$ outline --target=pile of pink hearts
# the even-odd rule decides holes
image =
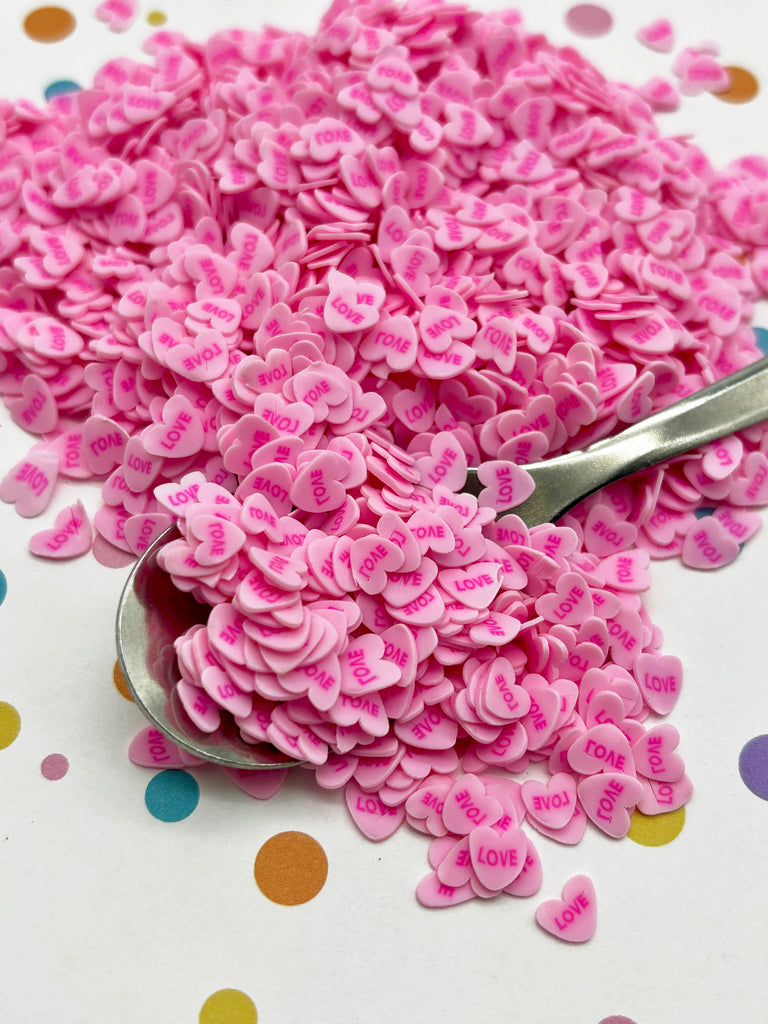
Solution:
[[[491,836],[523,825],[569,844],[584,826],[623,836],[634,808],[651,815],[681,807],[692,791],[675,749],[678,737],[659,723],[679,697],[682,673],[643,606],[650,558],[679,558],[707,571],[730,563],[762,522],[756,510],[768,501],[766,430],[754,427],[594,495],[557,524],[528,528],[514,515],[494,521],[531,492],[524,465],[598,440],[757,358],[750,321],[755,302],[768,291],[767,159],[747,156],[719,172],[692,142],[662,136],[653,109],[634,88],[607,80],[581,56],[526,31],[518,14],[414,3],[400,8],[337,2],[312,38],[291,32],[229,30],[197,45],[169,31],[149,40],[150,63],[114,60],[98,71],[93,87],[38,108],[26,101],[0,103],[7,130],[0,151],[0,388],[15,422],[37,438],[27,456],[0,479],[0,497],[30,519],[45,513],[64,484],[100,480],[99,508],[72,500],[29,543],[38,556],[64,559],[90,550],[138,556],[174,521],[181,533],[162,556],[176,583],[212,607],[208,623],[178,640],[179,692],[187,712],[204,729],[232,714],[246,739],[268,741],[311,764],[321,787],[346,788],[348,805],[361,830],[377,839],[406,819],[417,824],[420,798],[466,792],[489,807],[478,836],[458,830],[455,807],[434,820],[433,880],[418,891],[428,903],[439,886],[480,896],[533,884],[489,869],[512,863]],[[535,779],[568,795],[568,816],[548,817],[515,789]],[[162,742],[144,733],[131,756],[151,765]],[[463,492],[467,467],[484,464],[480,501]],[[255,796],[275,791],[273,781],[236,780]],[[514,831],[515,864],[523,871],[523,843]]]

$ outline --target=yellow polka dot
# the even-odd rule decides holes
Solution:
[[[328,864],[325,852],[320,844],[309,835],[295,830],[276,834],[264,843],[257,854],[254,865],[254,874],[257,885],[265,896],[276,903],[287,906],[302,904],[312,899],[320,892],[327,878]]]
[[[250,997],[240,990],[227,988],[217,991],[207,998],[200,1011],[199,1018],[199,1024],[256,1024],[258,1017],[256,1008]]]
[[[665,845],[671,842],[680,834],[685,822],[685,808],[682,807],[674,811],[655,815],[646,815],[637,810],[633,811],[629,830],[627,834],[629,838],[638,844],[651,847]]]
[[[119,663],[116,660],[113,671],[113,678],[114,684],[119,693],[126,699],[130,701],[135,701],[127,685]]]
[[[154,10],[147,13],[146,20],[150,26],[157,27],[164,25],[167,21],[167,17],[163,12]]]
[[[713,93],[718,99],[732,103],[743,103],[752,100],[759,91],[758,81],[755,76],[747,69],[737,66],[726,66],[725,70],[728,74],[730,82],[729,86],[724,90]]]
[[[16,708],[11,704],[4,702],[0,702],[0,749],[6,748],[14,742],[18,735],[20,730],[20,715]]]

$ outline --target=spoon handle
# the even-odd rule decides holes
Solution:
[[[768,357],[761,359],[630,426],[618,434],[596,442],[586,448],[524,467],[535,479],[536,489],[529,499],[513,510],[530,526],[556,520],[589,494],[610,483],[652,466],[704,444],[768,419]]]

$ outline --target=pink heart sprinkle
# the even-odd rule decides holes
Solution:
[[[345,788],[345,798],[349,812],[360,831],[371,841],[379,842],[391,836],[405,819],[406,811],[405,806],[391,807],[383,803],[377,794],[365,792],[355,781],[350,781]]]
[[[559,829],[567,825],[576,810],[576,780],[572,774],[564,772],[555,772],[546,783],[533,779],[526,780],[522,786],[522,797],[527,813],[539,823],[551,829]]]
[[[126,32],[131,26],[140,12],[137,0],[103,0],[96,9],[96,17],[107,24],[112,32]]]
[[[430,908],[441,908],[454,906],[475,898],[475,894],[469,882],[457,888],[446,885],[440,881],[436,871],[432,871],[419,882],[416,888],[416,899],[424,906]]]
[[[89,519],[82,502],[78,502],[63,509],[56,517],[54,527],[34,534],[29,543],[29,551],[38,556],[53,559],[66,559],[80,556],[90,550],[92,542],[92,531]]]
[[[649,779],[665,782],[677,782],[682,778],[685,772],[684,762],[680,756],[674,752],[679,743],[679,733],[673,725],[665,723],[644,732],[632,745],[632,752],[637,772]]]
[[[586,814],[596,826],[613,838],[622,838],[628,831],[631,823],[630,811],[634,809],[643,794],[642,783],[636,778],[625,774],[610,772],[602,772],[585,778],[578,785],[578,798]]]
[[[684,564],[692,568],[707,570],[719,568],[734,561],[739,554],[740,546],[738,540],[728,532],[721,522],[712,516],[705,516],[692,524],[685,536],[681,556]]]
[[[593,614],[594,604],[591,592],[584,579],[577,573],[570,572],[561,574],[556,583],[556,593],[546,593],[536,601],[535,608],[537,613],[552,622],[567,625],[579,625]]]
[[[670,21],[664,18],[659,18],[648,24],[643,26],[637,31],[636,36],[641,43],[649,48],[662,53],[670,53],[675,47],[675,36],[674,29]]]
[[[502,891],[516,879],[524,868],[528,846],[527,836],[518,828],[511,828],[501,835],[489,825],[480,825],[469,832],[469,850],[473,869],[477,878],[486,888],[495,892]]]
[[[35,374],[27,374],[22,381],[21,397],[11,400],[8,404],[12,419],[23,429],[34,434],[46,434],[55,430],[59,420],[58,406],[47,382]]]
[[[629,741],[616,725],[609,723],[597,725],[578,736],[568,750],[567,759],[572,770],[580,774],[589,775],[599,772],[624,772],[628,774],[634,774],[634,765],[631,754]]]
[[[454,784],[445,798],[443,810],[443,821],[447,829],[457,835],[467,835],[475,828],[481,825],[491,826],[502,817],[502,805],[494,798],[487,795],[484,783],[476,776],[469,773],[460,777]]]
[[[595,933],[597,922],[597,907],[594,887],[590,877],[583,875],[576,875],[569,879],[562,888],[562,899],[552,899],[540,904],[536,911],[536,922],[548,933],[562,940],[577,943],[588,941]]]
[[[13,467],[0,481],[0,501],[15,503],[16,511],[24,517],[33,517],[39,515],[48,505],[51,499],[58,474],[59,458],[54,452],[32,451],[27,457]]]
[[[673,709],[679,697],[682,684],[683,671],[680,659],[671,655],[661,655],[651,652],[643,652],[638,658],[634,669],[634,673],[646,704],[657,714],[666,715]]]

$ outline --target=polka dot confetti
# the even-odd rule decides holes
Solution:
[[[146,807],[155,818],[165,822],[176,822],[184,819],[193,813],[199,803],[199,787],[197,781],[190,773],[180,769],[169,769],[160,772],[151,779],[146,788],[145,795]]]
[[[599,1024],[636,1024],[635,1021],[623,1015],[611,1015],[611,1016],[604,1018],[597,1023]]]
[[[67,773],[69,769],[69,761],[65,755],[58,753],[53,753],[46,756],[41,763],[41,772],[44,778],[50,781],[55,781],[64,777]]]
[[[163,25],[167,22],[167,16],[163,12],[155,10],[157,11],[150,11],[146,17],[147,24],[153,27],[159,27]]]
[[[19,713],[14,706],[6,702],[0,702],[0,749],[3,749],[11,745],[16,739],[20,731],[21,721]]]
[[[128,687],[119,663],[116,661],[113,668],[113,682],[118,692],[127,700],[133,702],[134,699]]]
[[[685,822],[685,808],[681,807],[674,811],[657,815],[645,815],[637,809],[633,812],[629,829],[627,836],[637,844],[649,847],[661,846],[672,842],[681,832]]]
[[[62,79],[51,83],[44,89],[44,97],[46,101],[50,101],[56,97],[79,91],[81,87],[78,83],[67,79]]]
[[[768,800],[768,734],[763,734],[755,737],[746,743],[740,753],[738,765],[741,779],[750,791],[762,799]]]
[[[575,5],[566,12],[565,19],[567,27],[574,33],[584,37],[599,37],[607,34],[613,28],[613,17],[607,9],[599,5],[586,3]]]
[[[7,594],[7,579],[4,573],[0,569],[0,606],[3,602]]]
[[[758,80],[750,71],[742,67],[729,65],[724,68],[730,80],[728,88],[712,93],[715,97],[723,101],[736,104],[750,101],[756,96],[759,90]]]
[[[31,40],[43,43],[53,43],[58,42],[71,35],[76,26],[76,20],[73,14],[67,9],[56,6],[47,6],[37,8],[29,13],[24,22],[24,30]]]
[[[324,886],[327,877],[328,861],[322,846],[312,837],[300,831],[287,831],[275,835],[265,842],[259,850],[254,863],[254,877],[259,888],[265,896],[273,902],[286,906],[303,904],[314,898]]]
[[[206,1000],[200,1011],[199,1018],[199,1024],[256,1024],[258,1017],[255,1005],[250,997],[245,993],[237,989],[225,988],[212,993]]]

